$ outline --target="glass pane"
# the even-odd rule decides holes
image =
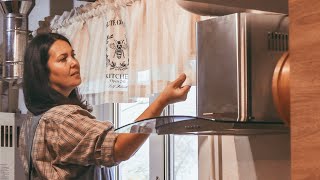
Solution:
[[[173,138],[173,164],[174,168],[173,172],[174,180],[184,180],[188,179],[197,180],[198,178],[198,136],[178,135],[174,135]],[[188,97],[186,101],[174,104],[174,115],[183,115],[196,116],[196,90],[195,86],[192,86],[189,93],[188,92]]]
[[[204,133],[206,134],[212,132],[216,132],[212,128],[212,124],[221,124],[221,121],[212,120],[200,117],[175,115],[171,115],[169,116],[163,116],[146,119],[142,120],[122,126],[116,129],[115,128],[115,132],[120,133],[131,133],[154,134],[162,135],[167,134],[182,134],[187,135],[185,134],[192,135],[190,134],[198,135]],[[229,123],[228,122],[229,126],[224,125],[224,127],[228,127],[232,128],[234,123]],[[218,130],[222,130],[221,128]]]
[[[119,180],[149,180],[149,139],[148,139],[141,148],[137,151],[135,155],[128,160],[124,162],[122,162],[119,166]],[[127,124],[134,122],[135,119],[148,107],[149,103],[149,99],[147,98],[142,98],[137,100],[137,102],[133,103],[120,103],[119,106],[119,117],[120,117],[119,121],[119,125],[120,127]]]
[[[93,106],[93,109],[92,113],[96,118],[97,119],[101,121],[109,121],[113,122],[113,104],[111,103],[107,103],[105,104],[97,105]]]

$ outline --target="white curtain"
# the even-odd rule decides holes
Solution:
[[[154,93],[160,92],[166,86],[168,82],[174,79],[183,72],[187,74],[187,84],[195,85],[195,42],[195,24],[200,18],[200,16],[190,13],[184,10],[177,4],[175,0],[141,0],[136,2],[125,10],[127,32],[129,40],[129,54],[130,58],[129,79],[129,97],[146,97]]]
[[[84,95],[89,104],[93,105],[97,105],[109,102],[128,102],[128,69],[129,63],[128,48],[125,29],[121,14],[121,4],[105,1],[98,1],[93,3],[64,13],[60,16],[55,17],[51,22],[51,29],[55,32],[65,35],[71,42],[81,66],[82,83],[79,87],[81,95]]]
[[[79,87],[81,94],[85,96],[89,104],[94,105],[106,103],[129,102],[133,101],[138,97],[147,97],[154,93],[161,92],[168,82],[174,79],[183,72],[187,74],[188,78],[187,84],[191,84],[195,85],[195,22],[199,20],[199,16],[189,13],[178,6],[175,0],[140,0],[136,1],[132,0],[100,0],[81,7],[74,8],[69,12],[65,12],[60,16],[56,16],[51,20],[50,27],[53,32],[57,32],[66,36],[71,42],[81,66],[81,74],[83,81]]]

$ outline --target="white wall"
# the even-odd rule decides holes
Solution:
[[[35,2],[35,6],[31,12],[29,16],[29,30],[33,31],[37,29],[39,25],[38,24],[39,21],[44,20],[45,17],[49,16],[60,15],[65,11],[70,11],[73,7],[77,7],[83,4],[85,4],[88,2],[73,0],[74,1],[64,0],[36,0]],[[63,6],[60,5],[63,4]]]
[[[50,15],[50,0],[36,0],[35,3],[36,3],[34,8],[32,10],[29,16],[29,30],[34,31],[38,26],[38,21],[45,19],[43,18]]]
[[[38,22],[42,20],[46,17],[52,15],[61,15],[63,11],[70,11],[73,7],[77,7],[83,4],[84,4],[88,3],[84,1],[71,0],[73,1],[65,0],[35,0],[35,6],[32,10],[29,16],[29,30],[34,30],[38,28]],[[3,41],[3,16],[1,12],[0,14],[0,43],[4,42]],[[61,1],[63,4],[63,6],[60,6],[58,1]]]
[[[199,137],[199,180],[290,180],[290,134],[283,134],[281,135],[266,135],[244,136],[207,136]]]

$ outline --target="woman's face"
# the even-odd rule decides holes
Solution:
[[[75,87],[76,87],[81,83],[80,70],[79,62],[75,58],[74,50],[72,48],[68,43],[62,40],[58,40],[54,42],[49,50],[49,59],[47,64],[49,69],[49,78],[50,86],[57,91],[67,97]]]

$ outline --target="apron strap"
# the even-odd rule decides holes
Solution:
[[[29,163],[29,165],[28,170],[29,168],[28,175],[28,180],[31,180],[32,178],[33,171],[32,154],[32,150],[33,142],[36,130],[40,120],[43,114],[40,114],[40,115],[32,117],[31,126],[31,131],[24,137],[29,137],[30,139],[27,143],[27,149],[28,153],[27,159]]]

